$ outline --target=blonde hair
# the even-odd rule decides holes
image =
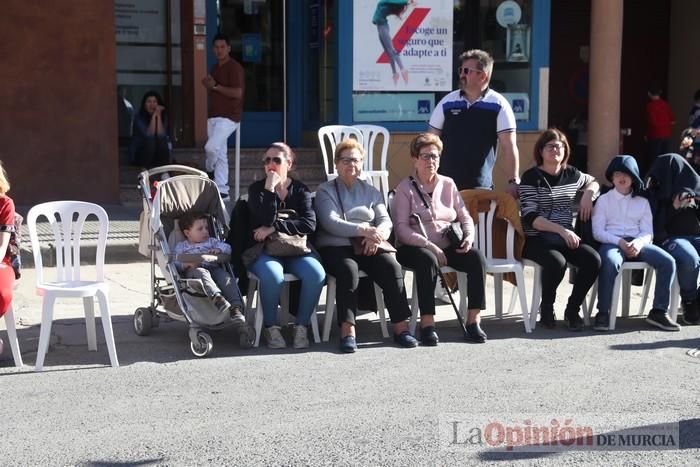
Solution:
[[[360,154],[363,160],[365,155],[364,149],[360,143],[356,139],[349,138],[342,141],[336,146],[334,154],[334,162],[339,162],[342,152],[349,150],[356,149]]]
[[[5,195],[9,190],[10,192],[10,185],[9,181],[7,177],[7,174],[4,168],[2,161],[0,161],[0,195]]]
[[[435,134],[426,132],[418,135],[414,138],[410,144],[410,149],[411,157],[415,158],[419,157],[420,150],[425,146],[433,145],[438,148],[438,153],[441,154],[443,149],[443,144],[439,136]]]

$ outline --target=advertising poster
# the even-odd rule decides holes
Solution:
[[[355,0],[353,12],[353,91],[388,91],[401,92],[406,91],[431,92],[451,90],[452,72],[453,0],[419,0],[412,2],[401,0]]]

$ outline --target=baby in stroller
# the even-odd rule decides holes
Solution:
[[[179,225],[186,239],[176,245],[174,253],[179,258],[184,258],[180,255],[194,255],[192,262],[175,261],[175,265],[184,277],[194,279],[200,279],[206,294],[214,303],[220,313],[230,313],[231,322],[235,325],[242,325],[246,323],[242,310],[243,306],[240,292],[234,278],[213,257],[211,261],[207,261],[205,255],[231,254],[231,247],[222,241],[209,236],[208,214],[201,212],[187,212],[180,218]]]

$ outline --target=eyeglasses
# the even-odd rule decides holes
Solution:
[[[344,157],[339,159],[339,163],[340,162],[345,165],[356,165],[361,163],[363,159],[354,158],[350,158]]]
[[[565,147],[563,144],[559,143],[549,143],[544,145],[544,149],[551,151],[555,150],[563,151]]]
[[[418,158],[424,161],[436,161],[440,159],[440,154],[430,153],[419,153]]]
[[[274,164],[279,165],[281,165],[283,161],[284,160],[280,157],[276,157],[267,157],[263,159],[263,163],[266,165],[267,165],[274,162]]]
[[[462,74],[467,75],[471,72],[478,73],[483,72],[483,70],[481,70],[464,66],[464,67],[457,68],[457,74],[460,75]]]

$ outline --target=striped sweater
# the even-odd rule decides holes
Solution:
[[[519,188],[519,192],[521,215],[523,222],[524,231],[527,236],[539,236],[539,231],[534,228],[532,224],[536,218],[541,216],[565,228],[573,230],[573,221],[575,214],[575,200],[577,191],[596,180],[591,175],[583,173],[571,166],[566,166],[556,175],[551,175],[536,167],[531,168],[523,174]]]

